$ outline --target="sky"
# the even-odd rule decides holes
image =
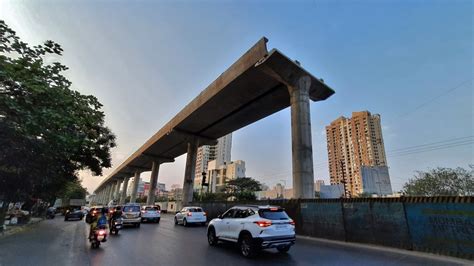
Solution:
[[[468,0],[434,1],[401,0],[373,1],[111,1],[18,1],[0,0],[0,17],[25,41],[33,45],[50,39],[62,45],[65,53],[58,60],[70,68],[65,74],[73,83],[73,90],[96,96],[103,105],[107,124],[117,136],[117,147],[112,150],[113,168],[105,170],[103,176],[95,177],[86,172],[81,173],[83,184],[91,192],[114,168],[118,166],[263,36],[269,38],[268,49],[277,48],[291,58],[299,61],[306,70],[324,81],[337,92],[325,102],[311,103],[311,115],[315,179],[322,179],[329,183],[325,126],[340,116],[351,117],[351,112],[366,110],[381,115],[383,135],[393,189],[397,191],[419,170],[424,171],[438,167],[465,167],[474,162],[473,30],[473,2]],[[272,186],[279,182],[291,185],[291,145],[290,112],[288,108],[233,133],[232,158],[246,161],[246,174]],[[170,164],[160,166],[159,180],[168,186],[183,183],[185,155]],[[141,175],[146,182],[149,178],[149,171]]]

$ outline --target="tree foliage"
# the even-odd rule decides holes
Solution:
[[[253,192],[260,191],[262,186],[260,182],[250,177],[240,177],[238,178],[232,179],[226,182],[226,192],[229,193]]]
[[[241,177],[239,178],[232,179],[226,182],[225,192],[230,196],[234,196],[237,201],[248,201],[255,200],[256,198],[255,192],[260,191],[263,185],[258,181],[250,177]]]
[[[63,190],[61,190],[60,198],[67,199],[67,200],[72,199],[85,199],[87,192],[87,191],[81,184],[79,180],[75,180],[69,182],[65,185]]]
[[[87,169],[99,176],[102,172],[102,168],[111,166],[110,149],[115,146],[115,136],[104,124],[104,115],[101,104],[94,96],[81,94],[71,88],[71,83],[62,73],[69,68],[58,62],[48,63],[61,55],[63,51],[60,45],[52,41],[47,41],[43,44],[31,47],[20,39],[13,30],[0,20],[0,197],[9,200],[20,200],[30,197],[50,199],[56,196],[72,182],[77,182],[77,171]]]
[[[404,194],[411,196],[474,196],[474,165],[469,165],[470,171],[460,167],[455,169],[449,168],[439,168],[433,169],[427,172],[418,171],[416,176],[408,181],[404,186],[403,189]]]

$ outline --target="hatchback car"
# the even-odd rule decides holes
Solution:
[[[140,227],[141,219],[141,214],[140,205],[131,203],[129,204],[125,204],[122,209],[122,213],[123,223],[125,225],[130,224],[135,226],[136,227]]]
[[[72,209],[67,209],[64,216],[64,220],[67,221],[72,220],[70,219],[75,219],[82,220],[84,216],[84,214],[80,208],[70,208]]]
[[[160,207],[158,206],[143,206],[141,212],[141,221],[143,222],[148,221],[152,221],[158,223],[159,223],[160,219]]]
[[[279,252],[287,252],[295,242],[295,223],[286,213],[283,208],[276,206],[267,206],[237,206],[230,209],[218,217],[210,222],[207,230],[208,242],[211,246],[215,245],[220,241],[234,242],[238,244],[242,255],[246,257],[251,257],[257,254],[260,249],[276,248]]]
[[[190,224],[198,224],[205,225],[205,224],[207,220],[207,216],[206,214],[201,207],[184,207],[183,209],[175,214],[174,222],[176,225],[181,223],[183,226],[187,226]]]

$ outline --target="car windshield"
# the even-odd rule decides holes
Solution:
[[[157,211],[160,209],[156,207],[146,207],[145,210],[148,211]]]
[[[191,212],[202,212],[202,209],[200,208],[189,208],[188,211]]]
[[[138,206],[124,206],[123,211],[126,212],[138,212],[140,211],[140,207]]]
[[[289,217],[284,210],[280,209],[275,210],[267,209],[261,209],[263,210],[259,210],[259,215],[263,218],[271,220],[283,220],[290,219]]]

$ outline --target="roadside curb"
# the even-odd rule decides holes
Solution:
[[[40,218],[42,219],[38,219],[30,220],[30,222],[26,224],[18,226],[15,226],[8,230],[1,233],[0,234],[0,239],[2,239],[18,233],[23,231],[33,226],[34,225],[39,223],[43,221],[44,219]]]
[[[329,244],[342,246],[356,248],[361,248],[376,251],[382,251],[396,253],[402,255],[406,255],[438,260],[442,262],[452,263],[456,263],[464,265],[472,265],[473,261],[465,259],[455,257],[451,257],[437,254],[427,253],[424,252],[407,250],[395,248],[361,243],[348,242],[318,238],[300,235],[296,235],[296,239],[303,239],[321,243],[322,244]]]

